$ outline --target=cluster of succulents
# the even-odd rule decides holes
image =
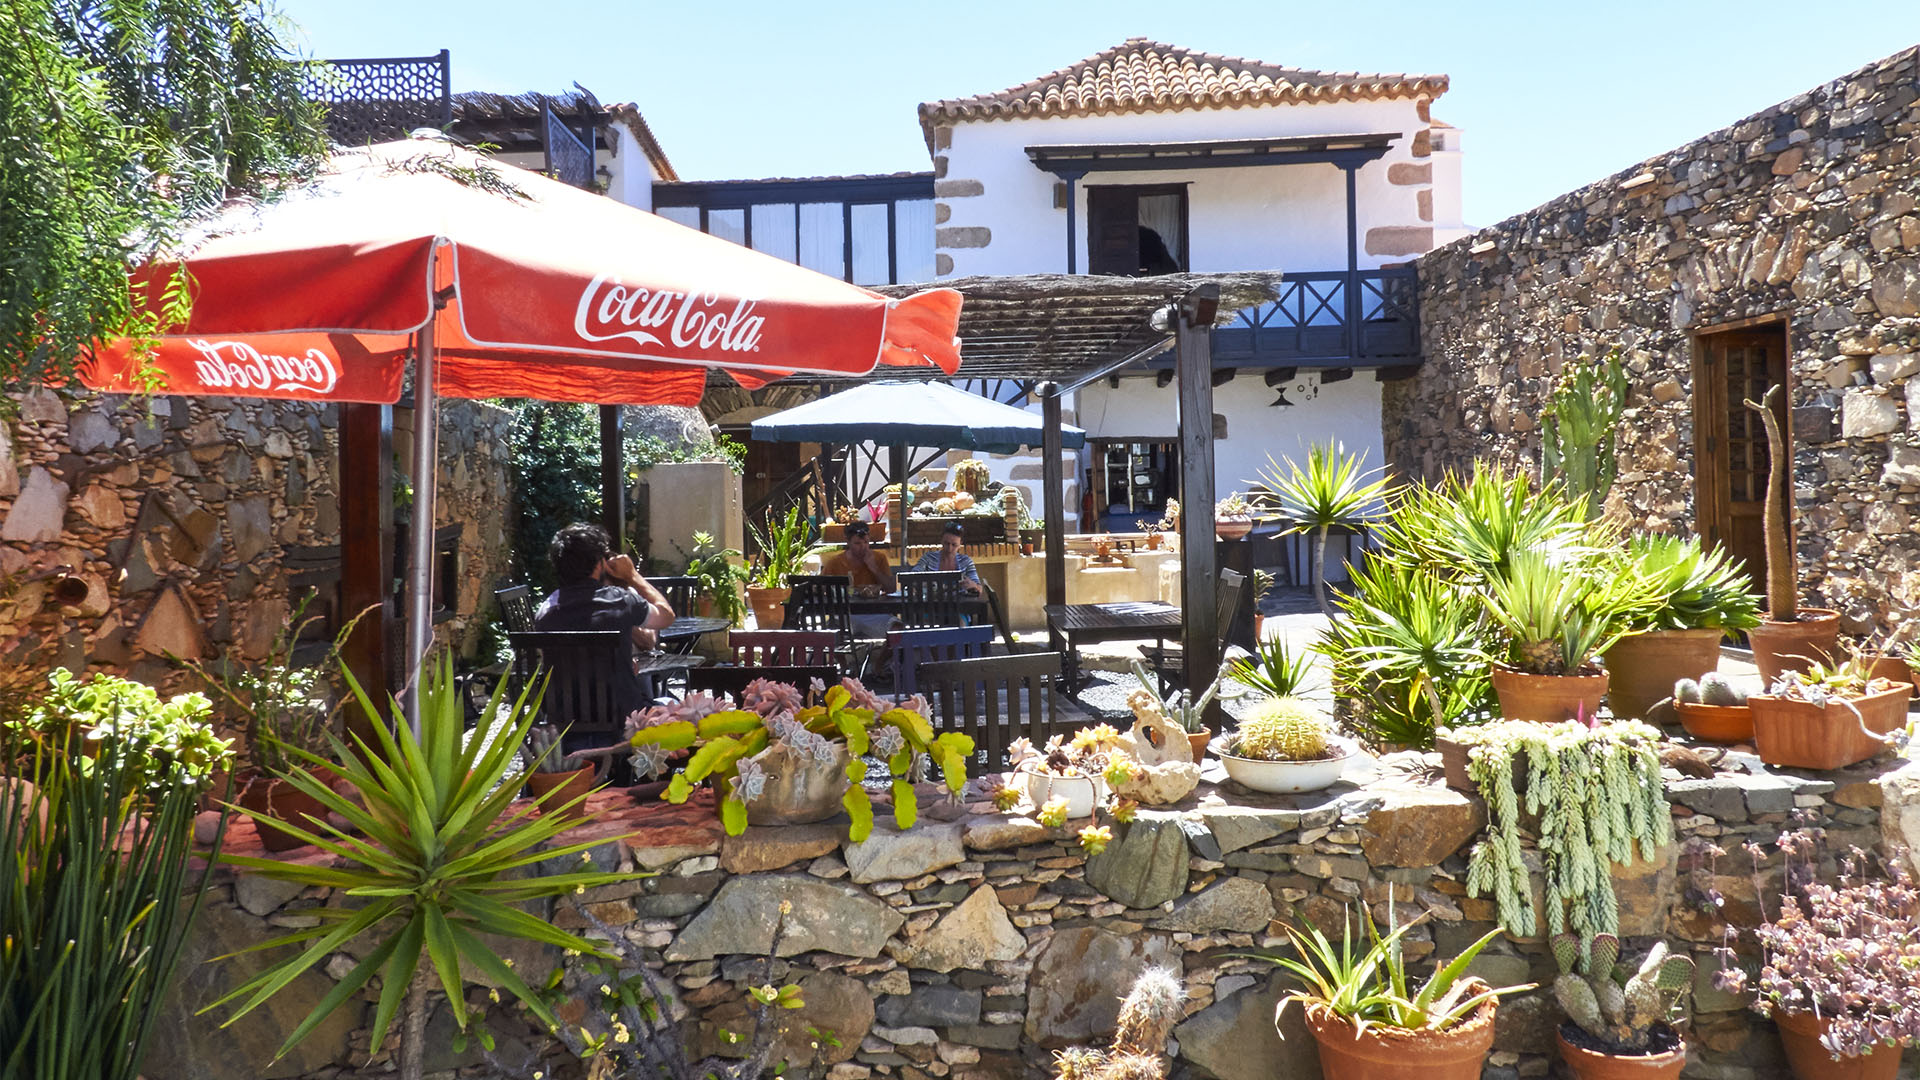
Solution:
[[[1168,1067],[1166,1044],[1173,1027],[1182,1017],[1187,996],[1179,975],[1169,969],[1154,967],[1141,972],[1123,1001],[1113,1041],[1106,1050],[1073,1047],[1055,1054],[1055,1080],[1164,1080]]]
[[[1692,985],[1695,964],[1690,957],[1669,954],[1665,942],[1656,942],[1636,969],[1619,962],[1620,942],[1614,934],[1595,934],[1583,960],[1578,936],[1564,933],[1554,936],[1550,944],[1561,972],[1553,984],[1554,996],[1571,1021],[1614,1053],[1646,1050],[1657,1027],[1668,1022],[1681,995]]]
[[[1747,694],[1733,685],[1726,677],[1716,672],[1710,672],[1697,679],[1681,679],[1676,682],[1673,691],[1673,698],[1676,703],[1697,704],[1717,706],[1738,706],[1747,704]]]
[[[1240,757],[1269,761],[1311,761],[1325,756],[1330,735],[1328,721],[1314,705],[1297,697],[1267,698],[1255,704],[1239,722],[1231,746],[1231,753]]]

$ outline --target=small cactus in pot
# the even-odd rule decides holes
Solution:
[[[1690,957],[1670,954],[1664,942],[1656,942],[1636,969],[1619,963],[1620,943],[1612,934],[1596,934],[1583,961],[1580,955],[1580,940],[1576,935],[1564,933],[1553,937],[1550,943],[1561,972],[1553,984],[1554,996],[1573,1024],[1611,1054],[1642,1054],[1652,1049],[1655,1032],[1667,1027],[1680,997],[1692,983],[1695,965]]]
[[[526,736],[524,756],[529,774],[556,774],[576,771],[584,766],[578,755],[565,753],[562,749],[563,730],[548,724],[539,724],[530,728]]]

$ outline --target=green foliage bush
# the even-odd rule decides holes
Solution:
[[[515,413],[510,442],[516,489],[516,516],[513,526],[513,554],[523,580],[533,585],[536,594],[547,592],[556,584],[546,552],[552,537],[561,527],[577,522],[597,522],[601,515],[598,413],[592,405],[527,400],[512,403]]]

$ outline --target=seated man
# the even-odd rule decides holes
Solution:
[[[821,566],[822,575],[846,576],[855,594],[872,596],[897,591],[897,583],[888,559],[870,547],[869,540],[869,524],[855,520],[845,526],[846,546],[844,550],[824,559]],[[893,623],[892,615],[883,614],[862,614],[853,617],[853,634],[856,638],[871,639],[884,637]]]
[[[657,630],[670,626],[676,615],[662,594],[636,571],[632,561],[627,555],[613,555],[607,533],[596,525],[574,523],[557,532],[550,545],[549,554],[559,585],[537,608],[532,625],[539,631],[621,630],[630,632],[632,645],[648,651],[654,646]],[[622,679],[614,680],[617,689],[615,730],[632,710],[646,707],[652,699],[651,686],[634,674],[630,666]],[[572,736],[568,736],[568,749],[574,749]]]
[[[914,568],[915,572],[959,571],[961,575],[961,587],[964,592],[976,596],[982,593],[985,587],[978,574],[974,561],[962,550],[964,535],[961,526],[952,522],[943,530],[941,550],[928,552],[919,559]]]

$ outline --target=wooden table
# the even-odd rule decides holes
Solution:
[[[1047,605],[1044,609],[1047,619],[1051,648],[1063,654],[1064,681],[1070,694],[1081,689],[1078,650],[1082,643],[1149,639],[1163,642],[1180,634],[1183,623],[1182,611],[1176,606],[1154,602],[1120,602],[1096,604]]]
[[[669,627],[659,630],[658,637],[663,648],[670,652],[683,655],[691,652],[701,636],[730,628],[732,624],[728,619],[710,616],[687,616],[677,616]]]

